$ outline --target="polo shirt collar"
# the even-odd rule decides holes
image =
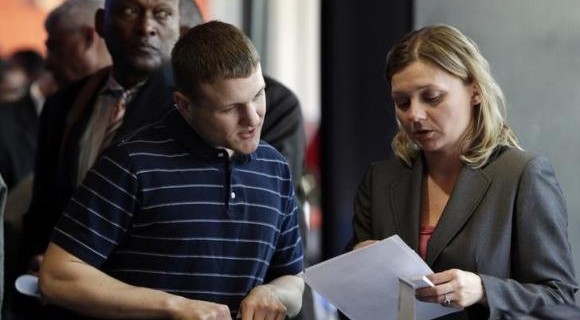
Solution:
[[[172,109],[167,115],[164,121],[164,126],[175,140],[189,149],[195,152],[195,155],[207,159],[212,159],[217,160],[227,158],[229,153],[223,148],[215,148],[202,139],[200,135],[193,129],[189,125],[183,118],[176,109]],[[234,153],[231,159],[231,162],[244,163],[256,158],[255,151],[248,155],[238,153]]]

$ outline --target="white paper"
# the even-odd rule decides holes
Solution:
[[[18,277],[15,281],[15,286],[18,292],[22,294],[40,299],[41,297],[38,282],[38,277],[34,275],[25,274]]]
[[[399,278],[412,279],[433,273],[426,263],[396,235],[366,247],[336,257],[307,268],[303,275],[305,282],[331,302],[341,311],[352,320],[373,320],[377,319],[396,320],[397,316],[399,289]],[[416,300],[416,316],[418,320],[430,319],[460,310],[447,308],[435,303],[428,303]]]
[[[399,282],[399,288],[398,309],[397,320],[415,320],[416,318],[415,288],[414,284],[400,277]]]
[[[423,276],[412,278],[414,279],[410,279],[415,288],[433,287],[435,285],[426,277],[428,276],[423,275]]]

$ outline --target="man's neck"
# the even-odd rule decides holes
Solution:
[[[127,70],[121,70],[113,66],[112,74],[114,79],[125,89],[129,89],[142,82],[148,79],[152,73],[138,72],[130,72]]]

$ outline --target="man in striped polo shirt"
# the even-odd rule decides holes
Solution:
[[[165,319],[280,319],[298,314],[304,283],[297,275],[303,268],[303,249],[299,232],[296,201],[289,169],[284,157],[272,147],[259,139],[265,113],[265,86],[258,53],[249,39],[237,27],[221,22],[213,21],[195,27],[179,40],[171,54],[177,89],[173,96],[177,107],[156,123],[142,129],[107,150],[85,179],[68,205],[54,231],[41,268],[40,279],[41,290],[46,301],[88,316],[102,318]]]

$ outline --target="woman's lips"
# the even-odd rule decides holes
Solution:
[[[414,132],[413,135],[417,140],[423,140],[428,138],[432,136],[433,131],[429,130],[418,130]]]

